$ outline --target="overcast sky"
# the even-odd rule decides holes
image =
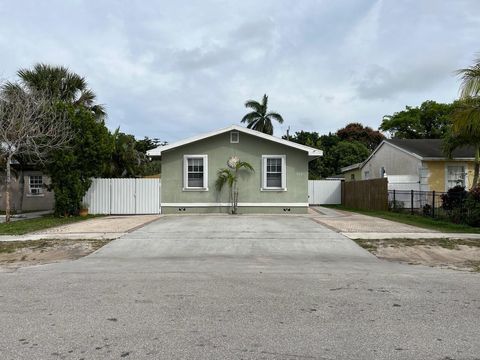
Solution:
[[[193,135],[238,123],[246,111],[243,104],[247,99],[260,99],[265,92],[269,95],[271,109],[283,114],[286,123],[276,127],[275,135],[281,136],[290,125],[291,131],[304,130],[328,133],[354,121],[378,127],[383,116],[429,99],[448,103],[457,97],[459,83],[452,71],[470,65],[480,49],[480,0],[456,0],[363,0],[219,1],[49,0],[0,0],[0,78],[14,80],[17,69],[41,62],[68,66],[71,70],[85,77],[108,111],[107,126],[140,136],[157,137],[170,142]]]

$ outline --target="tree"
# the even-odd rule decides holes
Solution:
[[[68,121],[76,135],[69,141],[67,149],[60,151],[52,151],[45,170],[51,176],[51,183],[48,190],[54,190],[55,198],[55,215],[60,216],[77,215],[83,198],[91,184],[91,178],[100,177],[105,174],[110,163],[113,150],[113,140],[112,136],[106,127],[103,120],[99,120],[92,111],[81,107],[77,107],[72,104],[62,104],[68,115]]]
[[[466,68],[457,70],[456,74],[461,77],[462,82],[460,88],[460,98],[465,99],[471,97],[478,97],[480,94],[480,58],[477,58],[473,66]]]
[[[336,134],[343,141],[357,141],[362,143],[372,152],[385,138],[381,132],[374,130],[368,126],[364,126],[360,123],[350,123],[343,128],[339,129]]]
[[[240,161],[237,157],[232,157],[228,162],[229,168],[225,168],[218,170],[217,174],[216,187],[217,191],[221,191],[225,185],[229,185],[229,194],[231,205],[231,214],[237,214],[239,192],[238,191],[238,179],[240,171],[247,171],[254,172],[253,167],[247,162]]]
[[[447,104],[439,103],[432,101],[425,101],[418,107],[406,106],[405,110],[397,112],[392,115],[385,115],[379,128],[380,130],[389,132],[393,138],[406,139],[438,139],[444,136],[448,129],[456,103]]]
[[[11,206],[10,201],[11,171],[11,163],[18,158],[26,158],[33,162],[44,163],[52,151],[64,151],[68,149],[69,143],[73,136],[72,130],[64,112],[60,110],[57,104],[38,91],[27,91],[19,84],[10,83],[6,86],[2,86],[0,92],[0,156],[2,156],[6,171],[6,222],[10,221]]]
[[[106,114],[104,106],[95,103],[96,97],[95,93],[89,88],[85,79],[77,74],[72,72],[68,68],[61,66],[55,66],[39,63],[34,65],[33,69],[21,69],[17,72],[21,85],[31,91],[42,92],[51,99],[55,99],[61,102],[71,104],[77,107],[81,107],[90,111],[98,118],[104,118]],[[9,83],[5,86],[7,91],[13,91],[20,85],[13,83]]]
[[[284,121],[281,115],[275,112],[268,112],[268,96],[265,94],[263,97],[262,102],[260,103],[254,100],[249,100],[245,102],[245,107],[254,110],[247,114],[242,118],[241,123],[247,123],[247,128],[262,132],[271,135],[273,134],[273,127],[272,120],[276,120],[278,123],[282,124]]]
[[[457,70],[457,73],[460,77],[462,81],[460,88],[460,101],[458,101],[454,110],[452,124],[450,131],[446,136],[444,141],[446,154],[451,156],[454,149],[464,146],[469,145],[474,148],[474,175],[472,183],[472,188],[476,186],[479,182],[480,164],[480,70],[480,59],[477,59],[472,67]]]

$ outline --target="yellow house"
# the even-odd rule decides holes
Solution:
[[[474,170],[474,148],[466,146],[459,148],[453,152],[451,159],[447,158],[444,153],[441,139],[387,139],[382,142],[363,163],[355,164],[341,169],[345,177],[345,181],[370,179],[384,177],[395,179],[408,179],[412,184],[416,183],[415,190],[443,192],[457,185],[465,186],[468,190],[472,186]]]

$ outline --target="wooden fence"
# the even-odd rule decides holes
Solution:
[[[377,179],[344,182],[342,182],[342,205],[352,208],[367,210],[388,210],[388,182],[387,178],[381,178]]]

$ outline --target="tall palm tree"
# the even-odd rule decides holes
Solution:
[[[95,93],[89,88],[84,77],[72,72],[68,68],[61,66],[54,66],[46,64],[38,63],[31,69],[20,69],[17,73],[20,79],[21,85],[14,83],[7,83],[5,87],[7,91],[17,91],[23,86],[28,91],[45,93],[47,97],[77,106],[81,106],[93,112],[98,119],[104,118],[106,114],[104,106],[95,103],[96,97]]]
[[[252,166],[248,162],[240,161],[238,158],[234,157],[228,161],[229,168],[225,168],[218,170],[216,183],[215,183],[217,191],[220,192],[225,185],[229,186],[230,193],[231,211],[232,214],[236,214],[238,206],[238,181],[239,173],[241,170],[255,172]]]
[[[480,95],[480,58],[477,58],[473,66],[466,68],[457,70],[455,74],[459,75],[462,81],[460,88],[460,96],[463,100],[468,97],[476,97]]]
[[[475,60],[474,66],[457,70],[457,75],[459,75],[462,81],[460,88],[460,100],[456,106],[452,116],[452,125],[450,130],[445,139],[445,152],[451,157],[453,150],[466,145],[473,146],[475,152],[474,159],[474,174],[472,187],[476,186],[479,182],[480,170],[480,58]]]
[[[284,121],[281,115],[275,112],[268,112],[268,96],[265,94],[263,97],[262,102],[260,103],[254,100],[249,100],[245,102],[245,107],[254,110],[247,114],[242,118],[241,123],[247,123],[247,128],[255,130],[271,135],[273,134],[273,127],[272,120],[276,120],[278,123],[282,124]]]
[[[450,130],[444,140],[444,148],[448,156],[451,157],[454,150],[460,147],[467,146],[472,146],[474,149],[474,175],[472,183],[472,187],[476,186],[479,182],[480,172],[480,97],[468,97],[460,101],[459,101],[454,112],[453,111],[452,125]]]

